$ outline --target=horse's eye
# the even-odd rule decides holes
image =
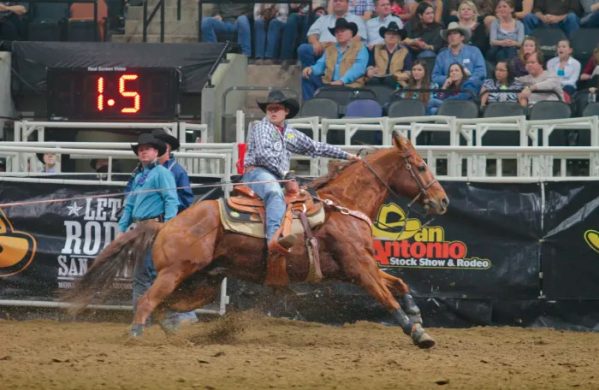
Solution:
[[[426,166],[424,163],[422,166],[421,164],[418,168],[418,171],[422,173],[426,171]]]

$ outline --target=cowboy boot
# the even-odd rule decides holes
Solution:
[[[273,240],[269,243],[268,248],[267,269],[266,271],[265,284],[269,286],[277,288],[289,286],[289,278],[286,267],[286,256],[289,252],[290,248],[294,245],[296,239],[295,235],[290,234],[277,240]]]

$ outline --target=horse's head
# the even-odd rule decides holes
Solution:
[[[399,151],[401,158],[400,171],[392,176],[389,184],[391,188],[407,196],[419,201],[429,214],[444,214],[447,210],[449,203],[448,197],[443,188],[437,180],[422,157],[418,154],[410,141],[396,132],[393,132],[393,142],[395,146]]]

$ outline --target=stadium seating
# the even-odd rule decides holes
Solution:
[[[388,117],[397,117],[420,116],[425,116],[425,107],[423,103],[419,100],[409,99],[399,100],[393,101],[390,105],[388,109]]]
[[[567,118],[571,117],[571,108],[567,103],[559,101],[540,101],[532,106],[529,110],[529,119],[532,120],[558,119]]]
[[[455,100],[444,100],[440,107],[438,111],[438,115],[453,116],[460,118],[477,118],[479,113],[479,109],[477,105],[473,101]]]
[[[389,103],[391,97],[396,90],[386,85],[369,85],[366,87],[375,93],[376,99],[382,107],[386,107]]]
[[[595,28],[581,28],[572,34],[571,39],[571,45],[573,49],[573,56],[584,66],[599,43],[599,29]]]
[[[383,114],[383,110],[380,104],[376,100],[372,99],[354,99],[347,105],[346,110],[345,117],[349,118],[370,117],[381,117]]]
[[[555,56],[557,44],[558,41],[566,38],[565,34],[561,29],[557,28],[538,28],[532,31],[531,35],[537,38],[541,50],[545,58],[548,59]]]
[[[514,116],[525,115],[525,111],[523,107],[519,104],[515,102],[497,102],[493,103],[490,103],[485,109],[483,113],[483,117],[488,118],[493,117],[510,116]]]
[[[338,118],[339,114],[339,108],[338,104],[334,100],[327,98],[314,98],[304,102],[301,108],[298,117],[306,117],[317,116],[323,118],[333,119]]]
[[[97,31],[97,26],[94,21],[80,20],[69,20],[67,28],[67,37],[68,41],[96,41],[97,39],[96,35]]]
[[[599,102],[594,102],[596,103],[591,103],[587,105],[584,109],[582,113],[582,116],[588,116],[599,115]]]

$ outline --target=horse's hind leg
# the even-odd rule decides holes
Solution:
[[[413,323],[423,323],[421,312],[410,292],[409,286],[400,278],[391,275],[379,269],[379,272],[385,283],[390,290],[394,292],[400,297],[401,305],[405,312]]]

